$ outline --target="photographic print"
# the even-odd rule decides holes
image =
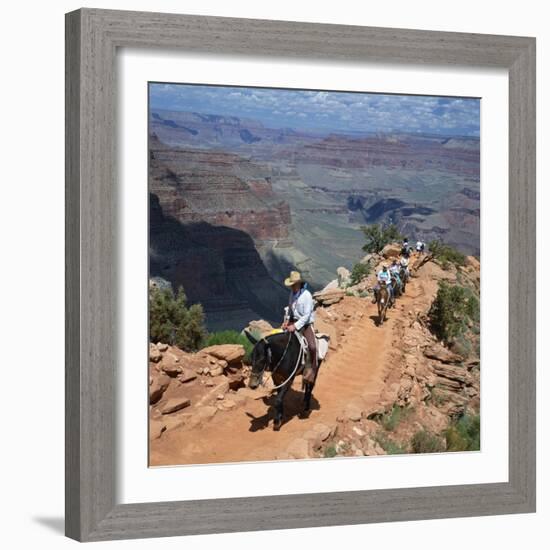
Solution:
[[[473,451],[480,451],[480,98],[243,87],[151,82],[148,89],[149,197],[149,466],[158,466]]]

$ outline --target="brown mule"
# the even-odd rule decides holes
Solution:
[[[380,288],[376,294],[376,299],[378,310],[378,318],[379,316],[378,325],[382,326],[386,318],[386,313],[389,306],[390,296],[389,292],[385,284],[381,284]]]

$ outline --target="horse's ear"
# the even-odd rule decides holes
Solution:
[[[247,329],[244,329],[243,331],[245,335],[248,339],[253,345],[256,345],[258,341]]]

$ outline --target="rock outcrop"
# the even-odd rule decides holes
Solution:
[[[386,259],[394,259],[399,257],[400,256],[401,248],[398,244],[389,244],[385,246],[381,252],[381,255]]]
[[[314,293],[313,296],[314,300],[320,305],[327,306],[335,304],[342,300],[345,295],[345,290],[337,288],[338,289],[334,289],[324,290],[323,291]]]
[[[242,345],[227,344],[207,347],[196,353],[187,353],[174,346],[170,346],[164,343],[150,344],[149,357],[149,395],[151,424],[150,429],[150,439],[159,439],[165,431],[178,427],[183,429],[186,425],[196,427],[199,423],[210,420],[216,412],[231,409],[235,404],[229,397],[244,388],[249,371],[249,367],[243,363],[245,351]],[[264,393],[247,390],[254,395],[266,395]]]
[[[227,364],[231,364],[240,363],[244,357],[245,353],[244,347],[239,344],[225,344],[221,345],[216,345],[203,348],[200,353],[203,354],[209,355],[223,362],[220,366],[227,366]]]
[[[347,268],[340,266],[342,267],[338,267],[337,271],[337,275],[338,287],[340,288],[344,288],[349,285],[351,277],[351,273]]]

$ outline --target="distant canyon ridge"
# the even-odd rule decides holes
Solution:
[[[298,269],[315,290],[333,280],[338,266],[350,268],[364,255],[361,248],[365,241],[359,226],[374,223],[395,223],[411,241],[440,239],[467,254],[479,256],[480,182],[480,150],[478,138],[419,134],[332,134],[286,128],[270,129],[255,120],[209,114],[151,109],[149,125],[150,276],[164,278],[175,288],[183,286],[191,303],[203,303],[209,330],[242,329],[251,319],[263,318],[277,323],[289,295],[281,282],[291,269]]]

